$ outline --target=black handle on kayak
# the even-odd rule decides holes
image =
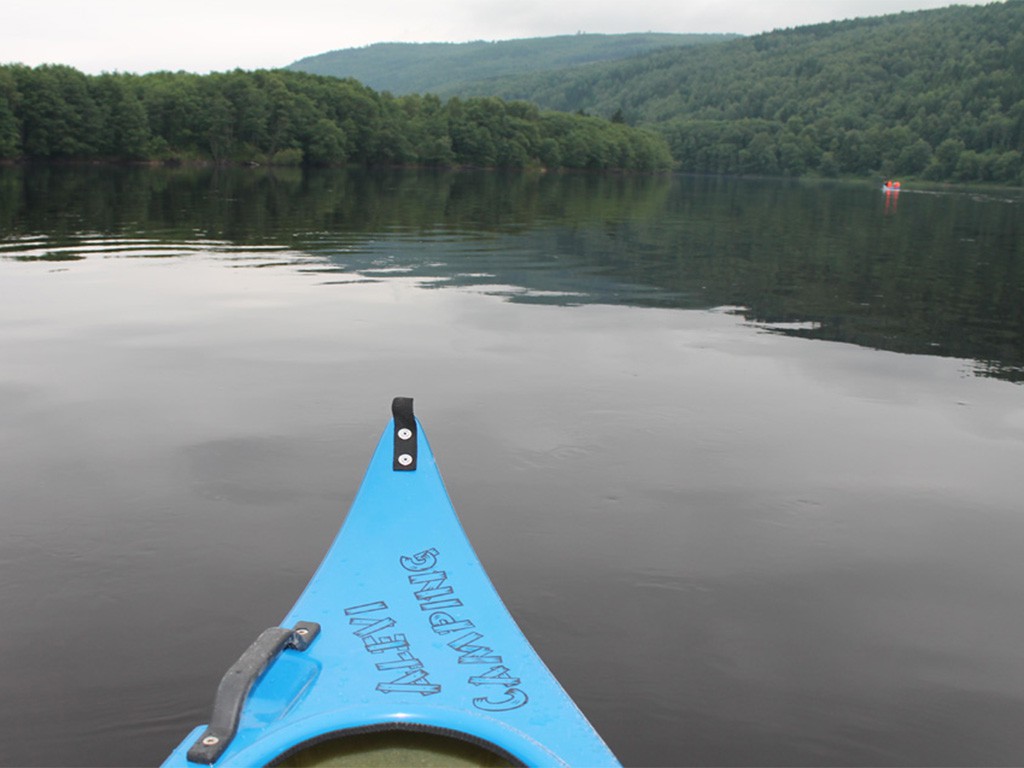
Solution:
[[[394,425],[394,448],[393,471],[415,471],[417,460],[417,426],[413,411],[413,398],[395,397],[392,403],[392,410]]]
[[[273,662],[282,651],[289,648],[304,652],[320,631],[320,625],[313,622],[298,622],[294,628],[272,627],[262,632],[256,640],[227,672],[219,684],[209,725],[188,751],[187,758],[190,762],[209,765],[215,762],[226,749],[236,734],[242,708],[254,683]]]

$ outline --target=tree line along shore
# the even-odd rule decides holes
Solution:
[[[176,73],[87,75],[65,66],[0,65],[0,161],[79,160],[291,165],[402,165],[658,171],[669,169],[704,174],[886,178],[1024,186],[1024,0],[1007,0],[979,6],[961,6],[778,30],[750,37],[666,48],[618,60],[492,77],[435,96],[377,91],[353,79],[288,70],[196,74]],[[464,45],[451,44],[438,53],[435,46],[389,46],[376,54],[409,58],[404,69],[432,75],[436,86],[456,75],[443,63]],[[535,55],[566,44],[563,38],[519,42]]]
[[[797,27],[714,44],[668,49],[625,61],[600,63],[567,71],[538,73],[466,87],[459,95],[472,95],[482,90],[499,97],[525,99],[544,108],[622,117],[627,123],[655,129],[667,138],[678,169],[689,172],[730,174],[907,177],[943,182],[1024,185],[1024,0],[1007,0],[978,6],[961,6]]]
[[[442,100],[434,96],[395,96],[375,91],[355,81],[281,70],[228,72],[203,75],[164,72],[142,75],[113,73],[91,76],[63,65],[0,65],[0,159],[34,161],[89,161],[295,165],[402,165],[657,171],[669,169],[673,163],[664,136],[597,117],[541,110],[532,104],[489,97]]]

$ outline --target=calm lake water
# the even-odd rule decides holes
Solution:
[[[625,764],[638,765],[1020,765],[1024,758],[1024,205],[1013,193],[914,192],[889,199],[874,185],[751,180],[432,173],[60,169],[0,169],[0,752],[0,765],[154,765],[207,714],[219,677],[261,630],[280,621],[330,544],[398,394],[413,396],[460,517],[496,585],[532,643]]]

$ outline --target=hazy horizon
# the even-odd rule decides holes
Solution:
[[[115,71],[140,73],[164,70],[198,72],[284,67],[297,60],[330,51],[388,42],[409,43],[495,41],[588,33],[623,34],[636,32],[757,34],[775,29],[846,19],[946,7],[953,3],[933,0],[827,0],[809,5],[773,0],[698,0],[681,7],[670,0],[642,0],[626,5],[605,0],[568,0],[553,8],[536,0],[526,0],[512,5],[494,0],[448,0],[439,6],[403,0],[382,0],[376,4],[344,7],[328,0],[299,0],[282,13],[281,5],[263,0],[229,0],[215,4],[200,0],[184,0],[171,6],[145,6],[126,0],[99,0],[88,5],[77,0],[37,0],[33,3],[19,2],[4,9],[0,31],[0,63],[65,64],[90,74]],[[987,0],[963,0],[959,5],[985,5]]]

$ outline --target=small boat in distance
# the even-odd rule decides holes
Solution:
[[[462,765],[619,766],[616,758],[530,645],[497,594],[459,522],[409,398],[395,398],[392,414],[340,533],[282,625],[265,630],[220,681],[209,725],[196,727],[166,759],[164,767],[213,766],[417,764],[422,765]],[[367,740],[385,740],[383,758],[379,746],[360,753]]]
[[[900,192],[901,184],[899,181],[890,180],[886,180],[883,184],[882,190],[891,193],[895,192],[896,193]]]

